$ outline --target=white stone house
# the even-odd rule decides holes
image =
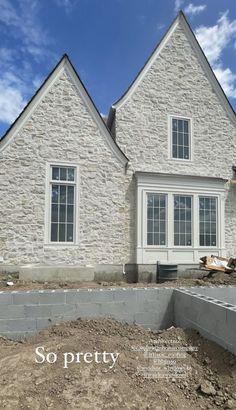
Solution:
[[[199,258],[208,254],[236,256],[236,187],[233,183],[234,173],[231,168],[236,162],[236,120],[235,113],[224,93],[183,14],[180,12],[161,41],[126,92],[111,108],[106,125],[67,56],[63,57],[18,118],[0,141],[0,267],[39,266],[63,267],[73,266],[98,277],[100,272],[121,272],[145,266],[146,271],[153,271],[157,261],[172,262],[185,266],[198,264]]]

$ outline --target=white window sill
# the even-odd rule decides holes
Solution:
[[[169,157],[168,160],[171,161],[186,163],[193,163],[193,159],[188,159],[174,158]]]
[[[63,242],[65,243],[48,243],[44,244],[44,249],[50,249],[54,248],[56,249],[60,249],[65,248],[63,249],[77,247],[80,245],[77,243],[67,243]]]

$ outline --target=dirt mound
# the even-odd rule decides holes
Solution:
[[[38,410],[51,409],[55,410],[76,409],[82,410],[115,409],[171,410],[198,409],[236,409],[236,401],[235,387],[236,379],[236,358],[215,344],[203,339],[196,331],[179,329],[173,327],[167,330],[153,332],[134,325],[123,324],[111,319],[101,320],[78,320],[57,325],[43,331],[24,343],[10,341],[0,337],[0,408],[11,410],[27,409]],[[191,350],[186,353],[186,357],[177,363],[186,365],[190,370],[187,378],[171,377],[167,380],[153,377],[148,378],[136,370],[142,366],[151,367],[154,360],[145,357],[142,347],[146,346],[153,347],[158,346],[169,347],[177,344],[185,348],[192,346],[198,347],[198,351]],[[91,361],[88,365],[81,357],[81,362],[68,364],[68,368],[64,368],[64,354],[69,352],[74,355],[78,352],[91,352],[119,352],[120,354],[113,368],[108,363]],[[45,352],[54,352],[58,355],[55,363],[35,363],[35,349],[40,346],[45,348]]]

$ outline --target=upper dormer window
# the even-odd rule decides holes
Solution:
[[[171,122],[170,126],[171,130],[171,159],[190,160],[191,158],[191,120],[187,118],[171,117]]]

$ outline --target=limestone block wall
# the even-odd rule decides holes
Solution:
[[[0,150],[0,261],[6,265],[45,264],[70,265],[119,264],[135,261],[133,238],[134,234],[134,195],[128,193],[133,192],[132,175],[125,173],[125,166],[116,157],[106,142],[104,137],[80,96],[70,77],[64,72],[52,86],[18,133],[7,146]],[[59,161],[66,164],[78,164],[79,172],[79,179],[78,188],[79,192],[78,215],[79,220],[78,229],[78,245],[63,246],[49,245],[45,244],[45,213],[49,204],[45,202],[46,182],[46,164]]]
[[[232,178],[232,165],[236,163],[236,129],[212,87],[192,46],[187,38],[183,29],[180,24],[176,29],[163,48],[155,61],[138,84],[133,92],[121,105],[117,104],[115,116],[115,128],[116,140],[130,160],[130,168],[134,171],[144,171],[225,178],[229,180]],[[169,115],[187,117],[192,119],[193,129],[192,161],[173,160],[169,158],[169,130],[168,119]],[[236,255],[236,209],[234,205],[236,198],[236,186],[227,185],[226,190],[226,248],[228,255]]]

